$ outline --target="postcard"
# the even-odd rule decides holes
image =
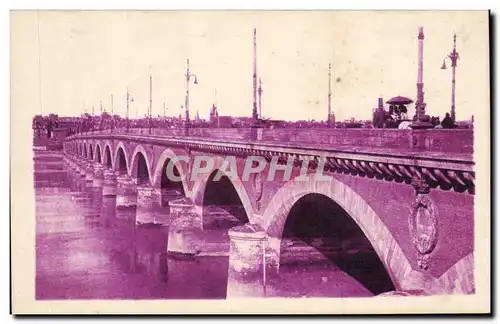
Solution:
[[[490,13],[486,11],[47,11],[11,11],[11,205],[12,301],[14,314],[365,314],[490,313],[490,78],[489,43]]]

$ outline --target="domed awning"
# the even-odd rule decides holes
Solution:
[[[411,129],[410,124],[411,126],[411,122],[409,121],[403,121],[398,125],[398,129]]]
[[[399,96],[397,96],[393,98],[385,102],[389,104],[394,104],[398,105],[402,104],[403,105],[413,103],[413,100],[409,99],[410,98]]]

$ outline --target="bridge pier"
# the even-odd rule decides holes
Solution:
[[[157,222],[155,218],[155,210],[159,210],[159,196],[153,187],[148,184],[142,184],[137,186],[137,200],[136,223],[138,224],[155,223],[156,225]]]
[[[242,226],[238,226],[234,227],[228,231],[230,239],[229,267],[228,269],[227,298],[258,297],[263,297],[270,294],[272,289],[266,282],[268,276],[274,274],[273,267],[267,252],[267,233],[258,225],[248,223]]]
[[[160,199],[161,205],[162,207],[169,208],[169,202],[172,201],[183,198],[184,196],[182,192],[176,189],[168,188],[160,188],[159,190],[161,195]]]
[[[76,160],[75,165],[76,171],[76,175],[81,178],[84,177],[85,177],[86,173],[85,172],[85,162],[82,158],[78,157]]]
[[[92,187],[97,188],[101,188],[103,187],[104,177],[103,172],[104,168],[101,164],[97,163],[95,163],[93,167],[94,172],[92,173],[94,174],[93,177]]]
[[[170,212],[170,224],[168,238],[167,251],[169,254],[180,255],[197,255],[201,250],[203,239],[202,234],[201,213],[200,208],[188,197],[169,202]]]
[[[74,156],[72,160],[70,161],[68,173],[72,183],[72,189],[78,190],[79,191],[83,190],[82,185],[82,178],[80,170],[81,170],[79,158],[80,157]]]
[[[136,184],[132,180],[127,174],[122,174],[117,177],[116,204],[117,208],[132,208],[136,207],[137,203],[137,195]]]
[[[80,178],[84,180],[85,183],[86,175],[86,166],[85,162],[81,162],[83,163],[79,166],[79,171],[78,173]]]
[[[86,186],[88,187],[92,187],[94,173],[94,169],[92,163],[88,162],[85,166],[85,178]]]
[[[74,162],[74,169],[73,167],[75,177],[79,178],[80,180],[82,177],[82,165],[81,167],[82,161],[78,158],[76,158]]]
[[[70,155],[64,157],[64,160],[69,169],[72,169],[74,165],[74,161],[72,156]]]
[[[160,212],[155,214],[154,223],[169,226],[171,221],[170,216],[170,209],[169,202],[184,198],[183,193],[176,189],[168,188],[158,188],[153,188],[155,193],[153,206]]]
[[[116,196],[117,192],[117,178],[115,172],[111,169],[105,169],[103,173],[103,193],[102,191],[103,196]]]
[[[65,154],[63,157],[63,160],[64,164],[68,170],[71,170],[72,166],[72,161],[71,156]]]

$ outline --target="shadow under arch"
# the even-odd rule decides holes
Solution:
[[[180,169],[175,165],[174,161],[170,159],[165,159],[161,168],[161,176],[159,180],[161,207],[169,207],[169,202],[178,199],[185,197],[186,193],[184,188],[185,184]],[[172,172],[175,178],[171,179],[167,173],[167,169],[172,162],[173,164],[171,173]],[[178,182],[177,179],[181,179]]]
[[[395,288],[381,261],[363,232],[347,212],[330,198],[321,194],[309,193],[298,199],[293,205],[287,217],[283,230],[280,251],[280,264],[299,265],[302,271],[311,265],[313,269],[319,265],[323,268],[336,270],[340,269],[361,284],[372,293],[376,295],[384,292],[393,291]]]
[[[150,184],[152,183],[150,175],[150,165],[148,160],[148,156],[146,150],[141,146],[143,145],[138,145],[135,149],[131,159],[130,168],[130,176],[136,180],[137,185],[146,184]]]
[[[231,179],[220,169],[224,162],[224,158],[220,157],[214,157],[214,166],[211,172],[204,174],[198,178],[194,184],[191,194],[193,201],[196,206],[204,206],[205,210],[205,198],[207,186],[210,182],[214,182],[213,180],[219,169],[223,176],[217,182],[222,182],[224,177],[228,180],[236,192],[242,205],[247,218],[252,222],[254,215],[254,210],[251,203],[250,198],[243,183],[237,175]]]
[[[186,161],[180,160],[177,159],[178,155],[171,149],[165,149],[161,154],[157,160],[154,170],[151,175],[152,177],[152,183],[154,187],[159,189],[164,188],[171,188],[178,191],[182,192],[183,197],[189,193],[189,188],[185,170],[189,167]],[[169,179],[166,172],[167,166],[171,163],[173,163],[172,169],[175,177],[180,177],[181,181],[174,181],[177,179]],[[180,187],[180,186],[182,186],[182,191]]]
[[[195,204],[203,206],[202,216],[203,230],[222,230],[221,234],[228,243],[227,230],[233,227],[248,223],[252,215],[248,215],[242,200],[241,187],[239,191],[231,179],[222,171],[216,169],[209,174],[204,184],[203,188],[199,188],[198,194],[195,199]],[[220,171],[222,175],[217,181],[214,179]]]
[[[98,163],[102,163],[103,162],[102,159],[101,150],[101,146],[98,144],[96,144],[96,160]]]
[[[128,173],[128,168],[126,156],[125,152],[123,147],[118,147],[114,157],[115,161],[113,164],[114,171],[117,171],[120,175],[124,175]]]
[[[318,200],[318,197],[325,196],[319,199],[321,204],[327,208],[337,211],[343,220],[350,219],[355,223],[373,249],[384,268],[395,289],[399,290],[412,269],[410,264],[399,245],[383,222],[370,205],[348,186],[337,179],[328,182],[320,181],[296,181],[292,179],[279,189],[270,202],[263,215],[263,225],[268,234],[270,248],[277,254],[278,266],[281,259],[281,250],[283,237],[286,232],[285,228],[290,213],[302,214],[310,212],[310,208],[304,208],[308,201],[299,201],[304,197],[308,196]],[[301,208],[297,207],[296,203],[302,203]]]
[[[94,159],[93,145],[91,144],[89,144],[89,149],[88,151],[89,155],[89,159],[93,161]]]
[[[103,164],[107,167],[112,169],[113,167],[113,159],[111,154],[111,150],[109,145],[106,145],[104,151],[104,155]]]

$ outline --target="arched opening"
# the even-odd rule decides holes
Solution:
[[[90,144],[89,149],[89,156],[90,160],[94,160],[93,148],[92,144]]]
[[[280,277],[287,275],[294,284],[283,288],[290,293],[300,295],[339,297],[369,296],[395,290],[394,284],[377,254],[361,229],[347,212],[329,197],[319,194],[307,194],[295,202],[288,214],[282,234],[280,257]],[[286,283],[290,280],[282,280]]]
[[[140,151],[138,154],[137,152],[137,170],[136,174],[137,184],[139,185],[144,184],[148,184],[149,182],[149,172],[146,160],[144,156]]]
[[[84,145],[83,148],[83,156],[86,158],[88,158],[86,145]]]
[[[102,163],[101,154],[101,149],[99,145],[97,145],[96,149],[97,161],[98,163]]]
[[[182,180],[176,181],[176,179],[180,179],[180,173],[178,169],[174,164],[172,167],[174,178],[168,176],[167,169],[168,165],[174,162],[170,159],[167,159],[164,163],[162,168],[161,179],[161,203],[162,207],[168,207],[168,202],[177,199],[181,198],[185,196]]]
[[[226,238],[227,234],[227,230],[232,227],[242,225],[249,222],[249,219],[242,202],[235,187],[229,178],[225,174],[217,181],[214,179],[219,171],[215,169],[209,177],[207,181],[203,198],[203,228],[207,230],[221,230]]]
[[[105,162],[107,167],[112,168],[112,162],[111,151],[109,146],[106,146],[105,151]]]
[[[115,170],[117,170],[119,174],[126,174],[127,172],[127,166],[125,154],[122,148],[120,147],[117,152],[117,155],[115,163]]]

